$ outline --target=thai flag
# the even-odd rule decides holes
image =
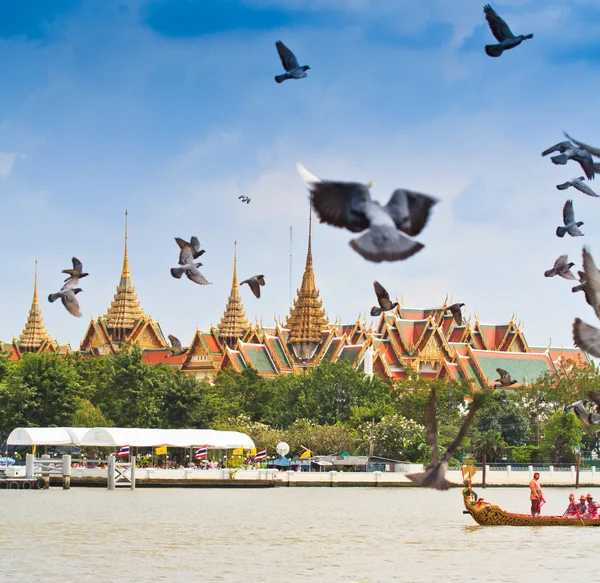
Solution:
[[[117,455],[117,457],[122,457],[129,456],[130,454],[130,446],[128,445],[126,445],[121,447]]]
[[[198,448],[195,452],[194,459],[199,459],[208,457],[207,456],[207,446],[202,446],[204,447]]]
[[[258,451],[255,456],[255,461],[266,459],[267,455],[267,451],[265,448],[264,450]]]

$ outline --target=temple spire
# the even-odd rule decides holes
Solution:
[[[37,283],[38,261],[36,260],[35,265],[34,286],[32,302],[27,321],[25,327],[20,336],[20,343],[19,345],[21,352],[36,352],[40,350],[44,344],[48,343],[52,345],[54,344],[47,331],[44,324],[38,298]]]
[[[237,339],[243,337],[244,333],[248,330],[250,326],[246,317],[239,289],[237,274],[237,243],[235,240],[234,245],[234,256],[232,285],[225,311],[218,326],[221,338],[228,346],[232,347],[236,344]]]
[[[137,321],[144,317],[144,313],[141,307],[133,285],[129,268],[128,251],[128,213],[126,210],[125,215],[125,238],[123,266],[119,284],[116,293],[105,317],[107,320],[106,326],[115,331],[115,339],[120,340],[126,336],[126,331],[130,331],[134,326]]]
[[[307,360],[312,357],[318,345],[321,341],[321,332],[329,327],[328,321],[319,296],[319,292],[316,287],[313,269],[312,246],[312,205],[309,214],[308,244],[306,262],[301,287],[297,292],[297,296],[285,326],[290,330],[289,340],[297,357],[303,360]]]

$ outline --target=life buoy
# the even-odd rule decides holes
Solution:
[[[30,480],[25,480],[23,483],[23,489],[28,490],[30,490],[32,485]]]
[[[38,477],[36,481],[38,490],[39,489],[44,489],[45,487],[45,481],[43,478],[39,477]]]
[[[18,482],[13,481],[9,483],[10,490],[11,489],[18,489],[19,487],[19,486]]]

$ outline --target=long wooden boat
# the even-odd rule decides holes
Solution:
[[[477,523],[481,525],[533,526],[600,526],[600,517],[594,518],[588,518],[553,516],[540,516],[535,518],[528,514],[521,514],[508,512],[495,505],[489,503],[481,499],[474,501],[470,495],[463,492],[463,496],[466,513],[470,514]]]

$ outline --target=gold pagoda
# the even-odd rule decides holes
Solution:
[[[285,326],[289,331],[288,341],[296,358],[303,361],[308,361],[313,357],[322,340],[322,332],[330,328],[315,282],[312,253],[312,206],[309,216],[309,224],[308,247],[305,268],[300,289],[297,290],[297,296],[291,309]]]
[[[137,344],[146,349],[166,348],[167,344],[159,324],[154,322],[142,309],[133,285],[129,266],[128,247],[128,214],[126,210],[124,256],[121,277],[114,297],[106,314],[91,321],[81,343],[80,351],[101,355],[117,352],[124,345]]]
[[[226,306],[225,311],[217,328],[220,339],[226,345],[233,348],[239,339],[243,337],[250,327],[249,323],[246,317],[240,293],[237,275],[237,267],[236,263],[237,259],[237,242],[234,242],[234,253],[233,276],[231,289]]]
[[[51,339],[43,321],[42,314],[38,299],[37,282],[37,261],[36,259],[35,269],[33,299],[27,320],[24,328],[18,340],[13,341],[18,347],[20,353],[32,352],[39,353],[47,351],[55,352],[58,344]]]

